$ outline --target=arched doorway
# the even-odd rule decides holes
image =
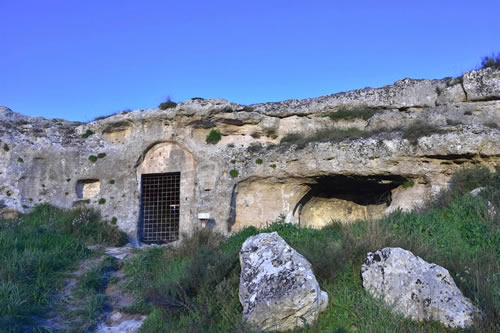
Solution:
[[[166,243],[178,240],[185,233],[189,234],[193,228],[194,222],[192,211],[194,200],[194,189],[195,165],[193,155],[188,151],[176,143],[164,142],[155,145],[148,149],[137,168],[137,176],[140,194],[140,210],[138,226],[138,239],[145,243]]]

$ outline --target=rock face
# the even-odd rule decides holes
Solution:
[[[143,213],[147,209],[167,213],[179,220],[154,231],[154,220],[152,232],[161,235],[167,228],[172,241],[189,233],[200,223],[198,216],[209,216],[211,225],[217,232],[228,233],[250,225],[262,226],[284,213],[287,222],[319,227],[334,217],[348,222],[354,219],[382,215],[398,209],[410,210],[446,186],[451,174],[464,167],[482,165],[490,167],[500,163],[500,70],[486,69],[467,73],[462,78],[435,80],[402,79],[389,86],[349,91],[320,97],[244,106],[221,99],[193,99],[166,110],[155,109],[126,111],[84,123],[24,116],[0,106],[0,217],[12,217],[29,211],[35,204],[48,203],[64,208],[87,207],[99,209],[105,219],[114,220],[133,242],[145,241],[144,232],[150,231]],[[173,173],[178,181],[171,189],[179,196],[172,203],[153,191],[161,205],[145,206],[143,194],[148,192],[143,177]],[[303,146],[280,142],[290,134],[300,137],[340,132],[354,127],[360,134],[338,139],[326,139],[320,135]],[[327,117],[343,109],[363,108],[374,112],[367,120],[362,117],[339,119]],[[417,138],[407,138],[405,129],[416,122],[436,127]],[[213,128],[222,134],[220,141],[209,145],[205,139]],[[321,214],[311,214],[311,207],[324,207]]]
[[[264,233],[248,238],[244,243],[240,252],[241,271],[239,297],[243,308],[243,319],[263,330],[273,330],[284,331],[310,324],[317,319],[319,313],[327,308],[328,296],[325,292],[321,291],[310,264],[307,260],[288,245],[277,233]]]
[[[406,317],[418,320],[437,320],[449,327],[458,327],[465,328],[472,324],[474,315],[478,312],[469,299],[465,298],[446,269],[435,264],[431,264],[414,255],[409,251],[399,248],[385,248],[372,253],[368,253],[362,266],[361,273],[364,288],[372,295],[382,299],[394,311],[401,313]]]

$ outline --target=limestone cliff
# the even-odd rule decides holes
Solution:
[[[399,208],[409,209],[429,198],[445,186],[451,174],[464,166],[500,164],[500,71],[489,68],[464,74],[462,78],[435,80],[404,79],[390,86],[357,90],[315,98],[243,106],[220,99],[193,99],[166,110],[154,109],[124,112],[88,123],[24,116],[0,106],[0,210],[4,216],[26,211],[38,203],[46,202],[63,207],[89,206],[100,209],[106,219],[115,218],[120,228],[127,232],[132,240],[140,239],[144,226],[144,208],[141,204],[141,176],[146,174],[180,173],[177,203],[170,202],[167,209],[177,214],[179,234],[190,232],[200,222],[198,214],[218,231],[230,232],[248,225],[262,225],[284,214],[287,221],[314,226],[325,224],[334,218],[345,222],[360,218],[375,218]],[[338,117],[339,112],[367,108],[370,116]],[[221,141],[209,145],[205,139],[212,129],[218,129],[222,135]],[[294,145],[292,133],[303,140]]]

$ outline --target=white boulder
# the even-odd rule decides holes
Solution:
[[[469,299],[465,298],[446,269],[438,265],[428,263],[421,258],[404,249],[387,247],[377,251],[368,253],[361,268],[361,274],[364,288],[372,295],[382,299],[394,311],[416,320],[437,320],[449,327],[457,327],[464,328],[470,326],[473,322],[473,317],[478,311]]]
[[[243,309],[243,319],[263,330],[273,330],[284,331],[310,324],[317,319],[319,313],[327,308],[328,300],[327,292],[321,291],[318,283],[312,271],[311,265],[306,259],[287,244],[277,233],[264,233],[248,238],[244,243],[240,252],[240,258],[241,270],[239,296]]]

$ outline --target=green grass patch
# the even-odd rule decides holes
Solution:
[[[51,296],[61,285],[64,272],[74,268],[79,261],[92,255],[91,251],[87,249],[86,244],[99,244],[118,245],[125,243],[127,238],[116,227],[112,226],[101,220],[99,214],[94,211],[86,209],[70,210],[63,210],[47,205],[40,205],[33,208],[32,212],[15,220],[0,220],[0,327],[8,331],[17,332],[25,325],[34,325],[33,316],[42,316],[46,310]]]

